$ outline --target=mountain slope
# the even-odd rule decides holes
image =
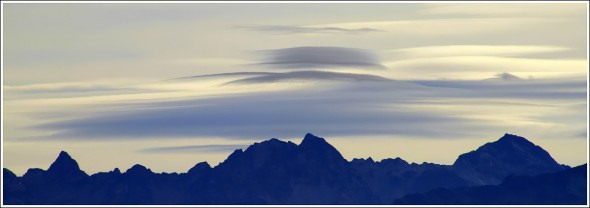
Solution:
[[[465,205],[561,205],[583,205],[587,204],[587,164],[554,173],[548,173],[535,176],[509,176],[499,185],[492,185],[451,189],[439,189],[423,194],[412,194],[394,201],[394,204],[411,205],[427,205],[442,204]]]
[[[207,203],[216,204],[220,202],[227,204],[320,204],[345,203],[350,204],[368,203],[375,198],[365,185],[353,176],[347,162],[336,149],[329,144],[322,138],[307,134],[300,145],[273,139],[252,145],[244,151],[237,150],[218,166],[214,168],[211,181],[202,188],[208,191],[208,198],[215,198]]]
[[[566,169],[568,167],[558,164],[545,150],[522,137],[510,134],[506,134],[495,142],[488,143],[471,152],[460,155],[453,165],[453,169],[458,173],[472,182],[476,185],[498,184],[507,176],[511,174],[528,175],[532,175],[557,171]]]

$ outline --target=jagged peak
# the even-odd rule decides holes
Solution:
[[[287,142],[275,138],[271,138],[273,139],[266,140],[259,143],[253,143],[255,144],[249,146],[244,152],[249,152],[262,150],[263,151],[275,150],[281,151],[285,151],[288,149],[293,148],[293,149],[297,147],[297,145],[291,142]]]
[[[144,166],[139,164],[136,164],[134,165],[125,172],[127,173],[152,173],[152,171]]]
[[[475,150],[469,152],[464,154],[468,154],[479,151],[486,151],[486,149],[495,148],[508,148],[512,146],[524,147],[529,148],[535,148],[542,149],[541,147],[533,143],[525,138],[524,137],[513,134],[505,133],[504,135],[497,140],[493,142],[489,142],[481,146]]]
[[[532,146],[540,147],[531,142],[525,138],[521,136],[515,135],[516,134],[505,133],[504,135],[497,140],[493,142],[489,142],[479,147],[475,150],[474,150],[464,154],[467,154],[472,153],[477,151],[481,151],[488,148],[492,147],[496,147],[500,145],[507,144],[514,144]]]
[[[527,140],[523,137],[515,134],[506,133],[499,139],[523,139]]]
[[[209,169],[212,167],[208,164],[209,163],[205,161],[203,162],[198,163],[193,167],[198,168],[205,168]]]
[[[518,164],[520,166],[528,164],[532,164],[532,162],[539,163],[539,165],[556,168],[562,168],[551,156],[548,152],[541,147],[531,142],[525,138],[517,135],[506,133],[501,138],[496,141],[487,143],[473,151],[460,155],[452,166],[471,166],[480,162],[479,160],[486,160],[483,155],[490,155],[498,159],[511,162],[505,163],[513,165]]]
[[[514,142],[530,144],[534,144],[525,138],[514,134],[505,133],[497,142]]]
[[[302,141],[299,146],[315,145],[320,144],[327,144],[329,145],[325,139],[320,137],[318,137],[310,133],[307,133]]]
[[[121,174],[121,172],[119,168],[115,168],[112,172],[116,174]]]
[[[59,152],[58,158],[63,157],[70,158],[71,160],[71,157],[66,151],[62,150],[61,152],[60,150],[60,154]]]
[[[209,170],[213,168],[206,162],[200,162],[195,165],[195,166],[190,169],[189,170],[187,173],[196,173]]]
[[[283,141],[276,138],[271,138],[271,139],[263,141],[259,143],[255,143],[252,145],[250,146],[259,146],[265,144],[275,144],[279,145],[284,144],[290,144],[287,142]]]
[[[337,149],[327,142],[324,138],[318,137],[310,133],[307,133],[302,141],[298,147],[299,151],[305,152],[311,157],[316,157],[316,159],[325,160],[323,159],[331,158],[335,159],[341,162],[347,162]]]
[[[82,172],[79,167],[78,163],[66,152],[65,151],[61,151],[58,156],[56,160],[51,164],[47,171],[48,172],[50,173],[61,174],[61,175],[66,174],[70,172]]]
[[[75,162],[73,158],[66,152],[62,150],[59,154],[56,160],[56,162],[59,161],[69,161],[67,162],[71,161]]]
[[[360,158],[354,158],[350,161],[354,163],[355,162],[363,162],[374,163],[374,160],[370,157],[366,158],[368,159]]]
[[[45,170],[38,168],[29,168],[25,173],[23,176],[25,178],[33,176],[43,175],[47,172]]]

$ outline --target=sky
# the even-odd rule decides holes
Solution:
[[[371,157],[376,160],[399,157],[410,162],[452,164],[458,156],[509,133],[520,135],[547,150],[559,163],[575,166],[587,163],[588,114],[587,3],[538,3],[295,3],[20,3],[3,3],[2,122],[3,166],[22,176],[29,167],[47,169],[61,150],[68,151],[86,173],[106,172],[118,168],[125,170],[136,164],[142,164],[156,172],[185,172],[199,162],[207,161],[214,167],[236,149],[272,138],[299,143],[307,132],[324,138],[338,149],[346,159]]]

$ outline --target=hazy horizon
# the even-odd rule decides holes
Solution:
[[[408,162],[450,164],[460,155],[499,138],[506,133],[519,135],[547,150],[557,162],[574,167],[588,162],[588,117],[587,3],[374,3],[368,4],[332,3],[279,4],[259,3],[238,4],[167,3],[159,4],[116,3],[37,3],[33,4],[3,3],[3,102],[3,165],[18,175],[33,167],[46,169],[62,150],[68,152],[87,173],[103,172],[118,168],[123,171],[139,163],[156,172],[185,172],[199,162],[206,161],[213,166],[224,160],[234,149],[245,148],[253,143],[275,138],[298,144],[307,132],[324,138],[348,160],[371,157],[375,160],[400,157]]]

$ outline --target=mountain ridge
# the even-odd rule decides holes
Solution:
[[[308,133],[299,145],[292,142],[281,141],[275,138],[255,143],[244,150],[238,149],[229,155],[226,160],[214,167],[205,162],[197,163],[185,173],[156,173],[138,163],[122,173],[117,167],[112,171],[89,175],[79,169],[77,162],[66,152],[62,151],[47,171],[40,169],[31,168],[20,178],[7,169],[2,170],[9,185],[3,187],[7,204],[274,204],[388,204],[401,197],[411,194],[421,194],[436,189],[451,189],[484,185],[497,185],[508,176],[517,175],[531,176],[570,169],[558,163],[543,149],[522,137],[508,134],[496,141],[484,144],[476,150],[460,155],[453,165],[442,165],[431,163],[409,163],[398,157],[375,161],[371,158],[347,160],[331,145],[325,139]],[[511,156],[517,156],[513,159],[505,159]]]
[[[423,194],[410,194],[394,201],[393,203],[402,205],[419,203],[428,205],[439,204],[448,204],[463,205],[467,204],[490,205],[541,205],[545,204],[556,205],[563,205],[570,204],[583,205],[587,204],[586,195],[587,197],[587,163],[576,167],[557,172],[531,176],[510,175],[497,185],[492,185],[447,189],[441,188],[433,190]]]

